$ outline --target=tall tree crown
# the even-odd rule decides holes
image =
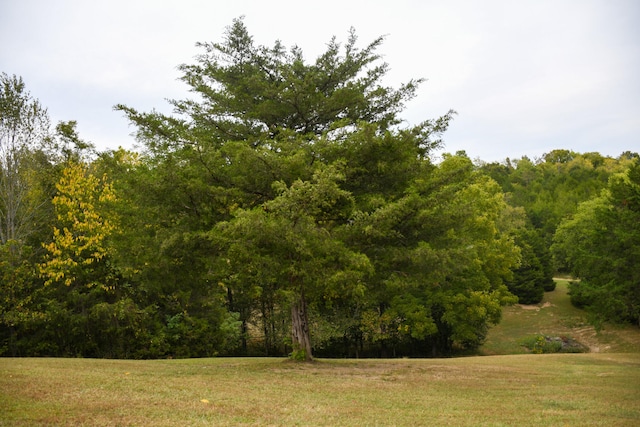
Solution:
[[[383,42],[383,37],[379,37],[363,49],[358,48],[356,33],[352,28],[344,46],[333,37],[327,46],[327,50],[312,63],[306,63],[301,49],[296,46],[288,50],[277,40],[272,47],[255,44],[242,19],[236,19],[227,30],[222,43],[198,43],[206,52],[196,57],[196,64],[179,66],[183,74],[182,79],[198,97],[194,99],[170,101],[180,118],[157,117],[152,123],[144,118],[150,118],[122,105],[115,107],[126,113],[132,121],[141,126],[140,133],[144,140],[193,142],[206,140],[217,145],[230,141],[249,141],[256,146],[262,145],[285,129],[313,138],[333,130],[352,128],[361,121],[377,124],[383,130],[401,123],[398,114],[404,107],[404,103],[413,97],[421,79],[412,80],[396,89],[383,86],[382,79],[389,69],[376,51]]]
[[[22,78],[1,73],[0,78],[0,245],[12,240],[21,241],[28,237],[35,229],[34,225],[40,218],[42,203],[36,196],[36,172],[39,166],[34,156],[35,151],[43,149],[50,137],[48,112],[27,91]]]

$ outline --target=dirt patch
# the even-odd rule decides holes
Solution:
[[[534,310],[538,311],[542,308],[546,308],[554,306],[555,305],[547,301],[544,304],[540,305],[537,304],[535,305],[515,304],[517,306],[524,310]]]
[[[601,343],[597,333],[594,327],[590,326],[583,326],[585,327],[575,328],[572,331],[576,339],[588,347],[591,352],[598,353],[602,351],[606,351],[610,349],[610,345],[605,345]]]
[[[524,310],[536,310],[536,311],[540,310],[540,306],[536,305],[531,305],[517,304],[517,306]]]

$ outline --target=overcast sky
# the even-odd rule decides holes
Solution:
[[[459,113],[444,136],[446,152],[465,150],[471,157],[493,162],[526,155],[533,159],[557,147],[582,152],[596,151],[616,157],[624,151],[640,151],[640,0],[495,0],[459,1],[445,0],[291,1],[229,0],[223,1],[103,0],[0,0],[0,72],[22,76],[30,93],[46,107],[54,123],[61,120],[77,120],[80,136],[102,149],[134,148],[133,128],[113,106],[119,102],[142,111],[172,112],[165,99],[186,99],[187,87],[179,81],[178,64],[194,63],[194,56],[201,53],[195,42],[220,41],[233,19],[245,15],[245,23],[258,44],[272,45],[277,38],[287,46],[298,45],[312,62],[333,35],[345,42],[350,26],[355,28],[362,47],[383,34],[387,38],[379,51],[391,68],[386,84],[395,86],[412,78],[427,78],[403,115],[409,125],[440,116],[452,108]]]

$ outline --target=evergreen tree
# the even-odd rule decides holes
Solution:
[[[389,69],[376,52],[384,39],[378,38],[363,49],[358,48],[355,32],[351,31],[347,43],[343,46],[332,38],[325,52],[312,63],[306,63],[301,50],[297,47],[287,50],[277,41],[273,47],[257,46],[241,20],[235,20],[227,30],[223,43],[200,43],[205,53],[197,58],[197,65],[182,65],[183,79],[200,99],[172,101],[176,115],[170,117],[154,113],[140,113],[126,106],[118,106],[138,128],[138,136],[145,145],[156,179],[152,189],[164,203],[163,248],[177,270],[188,271],[201,286],[211,286],[206,281],[213,269],[224,271],[218,261],[231,258],[215,246],[211,233],[222,220],[240,224],[252,218],[258,220],[260,209],[275,209],[267,218],[294,222],[304,242],[307,231],[316,239],[349,221],[347,217],[327,221],[305,212],[301,205],[331,206],[331,201],[315,200],[293,205],[290,209],[300,209],[299,220],[287,219],[275,204],[289,200],[284,196],[304,193],[311,198],[320,183],[315,177],[337,164],[324,155],[330,151],[325,147],[340,145],[359,133],[363,122],[376,134],[388,132],[401,123],[398,115],[406,101],[412,98],[420,80],[411,81],[397,89],[381,86],[381,80]],[[228,279],[226,287],[229,309],[238,313],[246,331],[248,323],[265,304],[273,304],[281,290],[292,288],[287,282],[248,284]],[[439,143],[429,137],[434,133],[445,129],[450,113],[437,122],[427,121],[407,131],[420,137],[423,153]],[[307,343],[311,340],[306,332],[293,334],[293,349],[303,349],[306,357],[311,357]],[[292,298],[288,303],[302,311],[300,318],[304,319],[307,304]],[[319,280],[306,284],[304,296],[319,295],[323,293],[306,288],[321,285]],[[351,270],[345,258],[332,268]],[[296,261],[292,259],[289,269],[296,270]],[[323,244],[317,257],[323,258]],[[312,223],[317,224],[310,228],[299,228]],[[290,249],[289,254],[296,254],[299,249]],[[246,241],[248,247],[256,242]]]

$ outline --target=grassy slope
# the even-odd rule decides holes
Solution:
[[[607,325],[598,333],[588,324],[585,312],[572,306],[567,295],[567,280],[556,280],[557,286],[555,291],[546,293],[543,300],[539,305],[527,306],[516,305],[504,309],[502,322],[490,330],[486,343],[481,349],[481,353],[487,355],[512,354],[526,353],[526,349],[520,345],[523,338],[537,334],[553,336],[567,336],[574,339],[591,348],[591,352],[601,352],[612,353],[629,352],[640,353],[640,330],[634,326],[624,327],[612,325]]]
[[[566,304],[566,289],[561,285],[537,310],[515,306],[507,310],[502,324],[492,332],[484,351],[490,353],[523,351],[517,343],[521,336],[538,332],[554,335],[568,332],[602,351],[585,354],[511,355],[449,359],[397,360],[322,360],[312,364],[299,364],[280,359],[203,359],[146,361],[67,359],[0,359],[0,426],[86,425],[219,426],[259,425],[390,426],[442,425],[473,426],[527,425],[546,426],[567,425],[640,426],[640,353],[613,353],[609,352],[638,350],[638,330],[611,330],[608,335],[595,335],[583,323],[583,313]]]

